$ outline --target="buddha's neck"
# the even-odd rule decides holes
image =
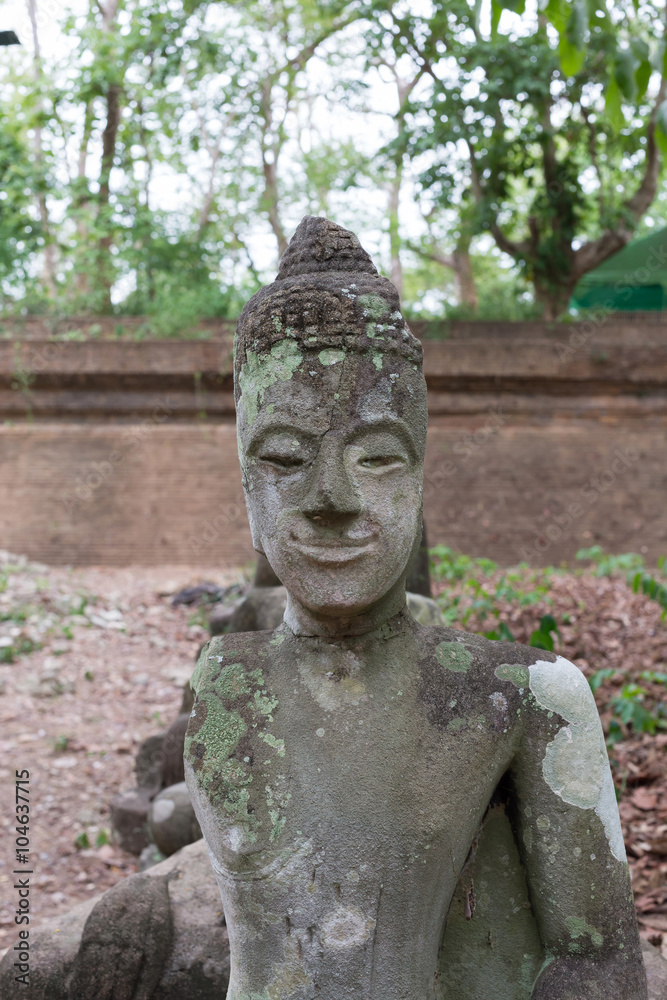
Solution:
[[[355,615],[340,615],[332,616],[320,614],[309,609],[288,591],[284,622],[296,636],[314,636],[330,638],[341,638],[366,634],[381,627],[406,608],[405,580],[401,578],[379,601]]]

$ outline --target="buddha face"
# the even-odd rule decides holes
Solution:
[[[422,467],[426,432],[426,391],[422,371],[393,353],[376,353],[372,358],[336,349],[304,351],[293,341],[284,340],[260,359],[249,359],[241,372],[238,412],[239,447],[254,547],[264,553],[292,596],[312,612],[326,616],[356,615],[378,602],[404,575],[421,526]]]

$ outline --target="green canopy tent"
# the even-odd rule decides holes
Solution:
[[[667,310],[667,227],[631,243],[608,259],[597,268],[585,275],[576,286],[571,303],[573,307],[587,309],[605,307],[615,311],[633,312],[638,311],[658,311]]]

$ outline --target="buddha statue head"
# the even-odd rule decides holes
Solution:
[[[265,555],[288,590],[287,622],[298,634],[327,634],[368,630],[399,611],[405,602],[405,573],[421,534],[422,474],[427,422],[426,389],[422,368],[422,347],[406,326],[395,287],[380,275],[354,234],[321,217],[305,217],[282,258],[275,283],[261,289],[245,306],[236,330],[234,364],[239,453],[254,548]]]

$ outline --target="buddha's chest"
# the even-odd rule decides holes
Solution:
[[[465,716],[456,715],[458,701],[454,684],[451,696],[451,724],[436,726],[429,722],[420,693],[418,672],[407,669],[377,671],[348,654],[324,653],[292,661],[283,668],[251,672],[234,663],[199,694],[186,743],[186,768],[198,818],[220,873],[248,879],[279,868],[300,852],[333,854],[344,844],[348,869],[361,872],[382,854],[385,864],[405,868],[440,855],[464,857],[497,781],[508,763],[510,732],[488,723],[488,698],[476,709],[468,697]]]

